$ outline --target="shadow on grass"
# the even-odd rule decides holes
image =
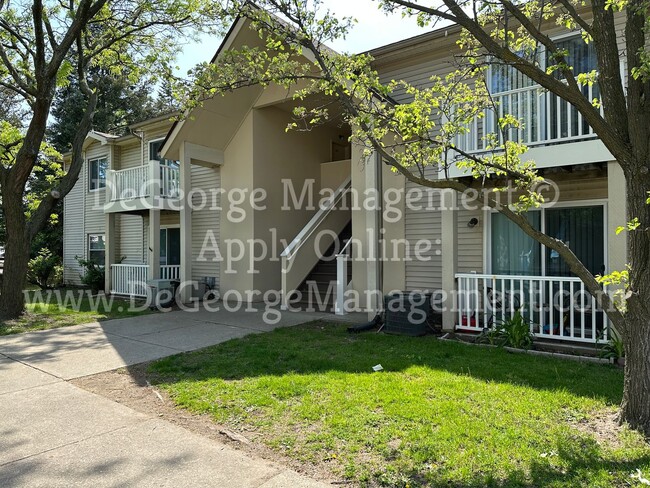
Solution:
[[[17,334],[25,332],[53,329],[92,322],[102,322],[122,318],[128,318],[150,313],[144,302],[100,294],[93,294],[88,290],[77,288],[60,288],[44,290],[30,290],[25,292],[26,301],[25,305],[26,309],[23,315],[15,319],[0,322],[0,336]]]
[[[147,375],[152,382],[164,385],[181,404],[194,411],[212,414],[221,422],[233,415],[236,427],[249,421],[275,445],[288,445],[289,456],[331,466],[338,462],[338,473],[352,480],[369,480],[369,486],[610,486],[628,483],[636,468],[650,470],[650,449],[636,439],[628,446],[600,445],[590,434],[574,429],[574,415],[580,418],[594,408],[611,408],[621,402],[623,373],[612,366],[509,353],[503,350],[437,340],[434,336],[411,338],[372,333],[350,336],[341,325],[316,322],[263,334],[249,336],[190,353],[165,358],[150,364]],[[404,375],[373,376],[372,367],[380,363],[386,373],[400,372]],[[338,451],[337,462],[326,456]]]
[[[204,349],[159,360],[149,368],[161,381],[168,383],[191,380],[200,381],[216,378],[234,380],[263,376],[281,376],[289,373],[302,374],[323,373],[333,371],[362,374],[373,374],[372,367],[380,363],[386,371],[402,371],[415,365],[491,382],[507,383],[548,391],[565,390],[575,395],[598,399],[610,405],[618,405],[622,397],[622,371],[613,366],[512,353],[499,349],[478,347],[462,343],[442,341],[433,336],[415,337],[392,336],[373,332],[357,335],[349,335],[343,325],[318,322],[273,331],[268,334],[248,336]]]

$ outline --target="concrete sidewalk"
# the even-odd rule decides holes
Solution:
[[[283,313],[281,321],[274,325],[265,325],[261,312],[171,312],[4,337],[0,337],[0,487],[134,486],[207,487],[315,487],[327,485],[311,480],[281,466],[243,453],[216,441],[199,436],[163,420],[150,417],[107,399],[81,389],[65,381],[207,346],[252,333],[259,333],[331,316],[325,314]]]

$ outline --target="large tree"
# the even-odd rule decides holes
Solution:
[[[650,53],[648,49],[648,3],[644,1],[620,1],[595,0],[588,4],[575,0],[524,1],[498,0],[382,1],[378,4],[388,11],[400,10],[407,15],[418,15],[420,23],[452,22],[462,27],[457,69],[444,79],[433,77],[426,88],[414,86],[401,79],[382,84],[369,56],[336,54],[323,44],[345,35],[350,25],[350,19],[337,20],[330,12],[319,12],[320,0],[262,0],[258,2],[234,1],[221,3],[226,14],[248,18],[265,43],[263,48],[247,47],[223,53],[214,65],[204,65],[196,71],[195,94],[187,100],[191,107],[198,100],[244,86],[275,83],[295,89],[296,100],[323,94],[336,99],[353,131],[353,141],[379,153],[385,163],[411,181],[427,187],[452,189],[461,192],[484,186],[498,191],[478,193],[480,202],[502,213],[535,240],[559,254],[574,274],[580,278],[624,338],[626,357],[624,398],[621,407],[621,420],[650,435],[650,206],[647,201],[650,188],[650,103]],[[627,232],[629,268],[605,277],[594,276],[563,241],[543,233],[529,223],[524,212],[541,204],[544,198],[535,189],[542,179],[533,162],[525,160],[526,145],[506,137],[512,128],[520,128],[522,122],[506,110],[500,116],[494,132],[483,134],[484,153],[468,153],[455,145],[456,138],[469,132],[469,123],[494,106],[487,87],[486,72],[489,63],[511,67],[574,106],[619,163],[625,175],[628,219]],[[580,33],[596,52],[597,69],[585,74],[573,68],[567,50],[558,46],[545,32],[555,23]],[[316,107],[299,103],[293,114],[301,121],[290,124],[294,129],[322,123],[330,115],[327,104]],[[523,194],[514,205],[501,205],[498,190],[511,185]],[[445,176],[451,163],[465,169],[474,178],[450,179]],[[627,71],[621,74],[618,25],[623,25]],[[626,292],[617,299],[603,292],[603,282],[622,285]],[[601,96],[596,100],[586,98],[583,87],[598,84]],[[412,101],[398,105],[390,95],[405,91]],[[426,166],[435,168],[436,178],[427,177]],[[542,48],[546,54],[543,64],[540,60]]]
[[[52,0],[12,1],[0,0],[0,88],[14,94],[29,109],[19,142],[12,151],[13,159],[0,165],[0,186],[6,230],[6,248],[3,285],[0,295],[0,318],[14,317],[22,313],[24,306],[23,290],[29,256],[30,243],[48,221],[54,207],[74,186],[82,166],[82,144],[92,126],[99,96],[87,74],[91,68],[102,68],[135,81],[144,73],[169,73],[168,63],[178,51],[181,42],[202,29],[210,29],[218,21],[212,3],[206,0],[73,0],[62,2]],[[26,190],[41,151],[56,89],[67,82],[72,73],[85,98],[86,105],[73,137],[71,163],[65,175],[53,181],[50,188],[27,216],[24,204]]]

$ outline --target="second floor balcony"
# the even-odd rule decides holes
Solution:
[[[456,146],[467,152],[478,153],[485,151],[485,134],[496,134],[502,144],[506,140],[523,143],[532,148],[544,145],[550,145],[595,139],[597,136],[578,110],[572,105],[555,94],[545,90],[537,84],[500,93],[493,93],[494,109],[487,109],[482,117],[476,117],[471,123],[467,133],[456,138]],[[499,129],[498,120],[506,115],[512,115],[521,122],[520,127],[510,127],[504,130]],[[600,95],[598,85],[582,86],[583,93],[588,100],[598,99]]]
[[[122,212],[137,211],[152,208],[156,208],[172,210],[178,210],[177,202],[180,196],[180,172],[177,164],[166,164],[156,160],[151,160],[145,165],[119,170],[109,170],[106,178],[107,202],[104,208],[105,212]]]

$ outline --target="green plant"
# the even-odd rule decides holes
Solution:
[[[498,325],[492,328],[486,326],[481,333],[476,338],[475,342],[481,344],[487,344],[501,347],[505,345],[505,338],[503,333],[503,329],[501,325]]]
[[[614,328],[610,327],[604,329],[607,331],[609,338],[605,344],[601,348],[599,356],[603,358],[616,360],[625,356],[624,345],[622,337]],[[603,337],[602,335],[598,338],[597,345]]]
[[[522,315],[518,310],[512,317],[496,325],[492,328],[485,328],[481,334],[477,338],[476,342],[494,345],[501,347],[507,346],[522,349],[531,349],[534,337],[530,330],[530,324]]]
[[[104,288],[105,278],[105,272],[104,267],[99,265],[93,261],[76,258],[79,264],[85,269],[85,273],[81,277],[82,283],[90,288],[95,293]]]
[[[61,284],[62,276],[62,267],[60,264],[60,258],[52,253],[49,249],[44,248],[39,251],[37,256],[29,261],[27,277],[28,282],[38,286],[42,289],[46,289],[55,287]]]

